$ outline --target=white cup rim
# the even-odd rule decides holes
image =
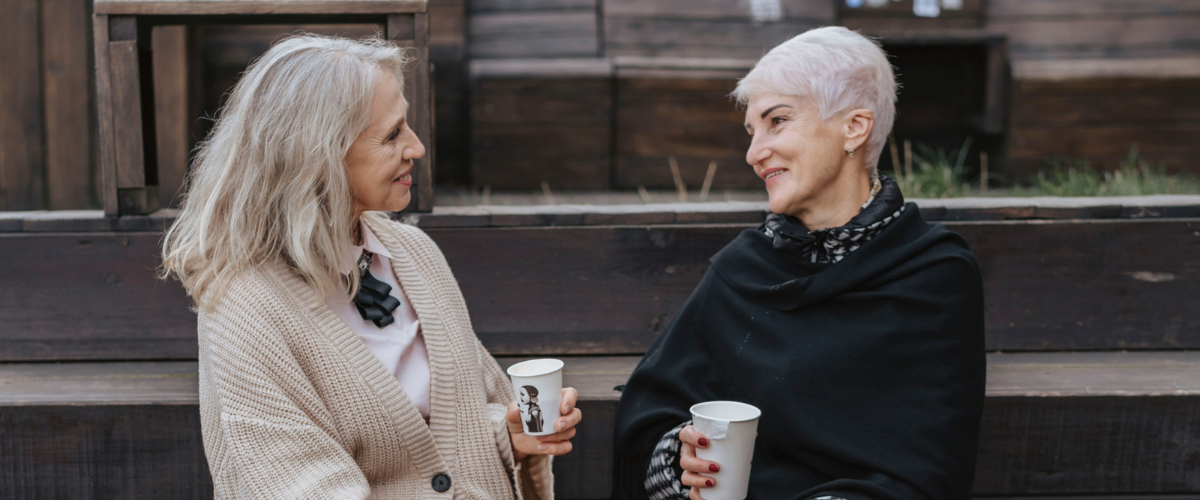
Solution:
[[[697,416],[711,420],[731,422],[746,422],[755,420],[761,417],[761,410],[754,406],[744,403],[733,401],[709,401],[692,405],[689,411],[693,416]],[[735,419],[721,418],[707,415],[703,412],[706,406],[714,406],[716,405],[731,405],[739,408],[739,410],[750,412],[751,416]]]
[[[524,361],[510,366],[506,371],[509,376],[525,378],[536,377],[551,374],[560,370],[565,366],[563,360],[548,358],[543,358]],[[532,370],[532,372],[514,373],[514,368],[518,371],[527,370]]]

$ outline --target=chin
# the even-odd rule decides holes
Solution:
[[[411,193],[406,191],[401,197],[393,197],[387,204],[387,211],[396,212],[401,211],[408,207],[411,201]]]

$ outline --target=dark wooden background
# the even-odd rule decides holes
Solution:
[[[846,9],[833,0],[783,0],[783,19],[759,24],[749,17],[748,0],[608,0],[430,0],[431,60],[435,66],[437,178],[441,184],[535,187],[548,176],[560,188],[572,185],[552,178],[559,163],[579,187],[620,188],[668,183],[665,156],[677,155],[689,185],[698,185],[710,160],[720,161],[716,187],[740,187],[745,143],[736,109],[724,98],[736,74],[699,81],[693,75],[661,74],[657,78],[633,77],[579,87],[576,102],[604,115],[572,134],[571,122],[547,117],[520,96],[543,96],[553,102],[555,83],[536,79],[472,84],[467,68],[471,61],[648,58],[753,59],[772,46],[813,26],[840,24],[884,37],[1004,34],[1013,78],[1007,95],[1011,114],[1003,134],[988,136],[960,123],[975,104],[958,101],[946,88],[972,92],[971,85],[944,83],[939,75],[970,75],[969,55],[907,53],[895,48],[895,63],[904,69],[897,131],[937,146],[953,147],[969,133],[977,138],[976,147],[996,151],[994,170],[1015,179],[1032,174],[1054,156],[1085,158],[1102,168],[1115,168],[1135,143],[1144,157],[1175,170],[1197,170],[1200,96],[1200,3],[1187,0],[1047,0],[966,0],[962,11],[946,11],[936,20],[911,16],[911,0],[889,3],[886,9]],[[0,151],[0,210],[73,209],[98,207],[90,11],[89,0],[0,0]],[[194,29],[163,27],[154,32],[161,195],[166,205],[177,199],[189,150],[203,135],[223,93],[249,61],[279,36],[299,28],[355,36],[371,33],[371,26],[265,28],[245,26]],[[512,105],[486,116],[479,110],[498,100]],[[683,113],[663,116],[674,104],[685,104]],[[934,101],[921,97],[932,89]]]

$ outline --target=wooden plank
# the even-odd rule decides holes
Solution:
[[[1015,61],[1012,65],[1013,77],[1018,83],[1018,88],[1025,88],[1034,85],[1053,85],[1068,82],[1072,85],[1079,86],[1090,85],[1096,82],[1102,85],[1110,85],[1113,80],[1119,81],[1144,82],[1153,81],[1156,85],[1161,80],[1188,80],[1200,78],[1200,57],[1182,57],[1176,58],[1126,59],[1104,59],[1029,60]]]
[[[1100,17],[1127,18],[1133,16],[1165,16],[1196,14],[1200,13],[1200,4],[1186,0],[1061,0],[1034,2],[1023,0],[988,0],[986,7],[989,19],[1016,17],[1026,18],[1058,16],[1071,18],[1090,17]]]
[[[88,208],[94,204],[91,170],[92,158],[92,140],[91,119],[93,111],[88,31],[89,10],[88,3],[75,0],[42,0],[42,70],[43,74],[46,138],[46,184],[48,195],[47,206],[55,210]]]
[[[426,12],[427,0],[204,0],[96,0],[94,6],[96,13],[111,15],[261,15],[301,14],[394,14]]]
[[[470,0],[471,13],[525,11],[535,11],[540,10],[544,11],[561,10],[596,9],[598,0]],[[608,1],[604,8],[608,8]]]
[[[1159,128],[1164,124],[1200,123],[1200,76],[1184,79],[1144,79],[1075,81],[1018,83],[1012,105],[1012,124],[1016,128],[1040,124],[1055,124],[1066,127],[1132,125]]]
[[[146,187],[146,173],[142,131],[142,120],[138,41],[134,40],[109,41],[111,63],[110,68],[113,96],[113,109],[112,122],[121,126],[114,126],[114,146],[116,165],[117,189]]]
[[[552,189],[589,188],[609,187],[612,81],[606,77],[563,77],[558,78],[524,79],[493,78],[477,80],[472,91],[471,136],[472,181],[476,184],[508,189],[521,188],[540,188],[542,180],[548,182]]]
[[[0,4],[0,11],[5,13],[0,23],[0,75],[4,75],[0,80],[0,210],[34,210],[46,207],[44,196],[45,168],[41,72],[40,68],[39,3],[20,0],[2,0]]]
[[[987,27],[991,31],[1002,33],[1008,37],[1010,50],[1014,60],[1031,59],[1112,58],[1194,57],[1200,54],[1200,30],[1196,29],[1200,22],[1194,16],[1171,16],[1167,17],[1140,17],[1109,19],[1080,19],[1064,20],[1040,18],[1016,21],[998,20],[989,21]]]
[[[608,56],[624,55],[741,58],[757,58],[773,47],[807,30],[831,23],[804,19],[786,19],[776,22],[756,24],[746,20],[721,20],[623,17],[606,15],[604,21],[604,53]]]
[[[638,354],[645,351],[706,271],[709,258],[751,223],[736,224],[427,229],[450,261],[470,309],[476,331],[487,347],[497,354]],[[1200,246],[1200,219],[947,222],[947,226],[963,234],[977,254],[985,278],[987,349],[1007,351],[1126,349],[1200,349],[1200,311],[1193,307],[1193,285],[1200,277],[1193,260]],[[0,233],[0,260],[24,264],[0,269],[0,305],[0,360],[195,359],[195,321],[186,296],[177,283],[157,281],[158,233]],[[577,225],[587,219],[582,210],[574,215]],[[487,258],[480,258],[479,248],[487,248]]]
[[[436,68],[433,74],[434,118],[437,165],[433,173],[437,184],[451,183],[461,185],[469,185],[469,110],[468,87],[466,76],[466,8],[464,0],[438,0],[429,5],[430,38],[429,42],[430,62]]]
[[[155,100],[158,177],[161,205],[165,207],[178,206],[181,200],[191,142],[188,133],[189,111],[188,81],[190,77],[187,56],[188,26],[156,26],[152,33]]]
[[[1008,161],[1011,174],[1019,178],[1035,175],[1037,171],[1049,165],[1054,157],[1087,159],[1093,168],[1111,170],[1126,162],[1130,149],[1137,145],[1140,157],[1155,165],[1164,164],[1169,172],[1197,172],[1196,156],[1200,149],[1194,140],[1200,132],[1200,123],[1188,121],[1157,123],[1147,121],[1113,124],[1081,124],[1069,127],[1053,123],[1024,125],[1011,130]]]
[[[670,78],[672,70],[658,78],[634,77],[617,79],[615,183],[618,187],[631,188],[641,185],[648,187],[674,187],[674,178],[669,168],[668,157],[675,157],[685,184],[697,189],[706,177],[710,162],[717,161],[718,167],[712,186],[717,189],[756,188],[763,186],[761,181],[746,164],[745,156],[751,142],[743,127],[744,115],[727,97],[736,85],[735,78],[717,78],[695,79]]]
[[[189,309],[190,301],[178,283],[160,281],[154,272],[159,260],[159,233],[132,233],[10,234],[0,237],[0,251],[5,262],[23,262],[21,266],[0,266],[0,281],[7,285],[0,288],[0,324],[6,325],[0,334],[3,338],[0,358],[7,360],[134,359],[196,359],[196,317]]]
[[[472,58],[568,57],[594,57],[599,55],[600,47],[596,9],[578,10],[541,12],[506,12],[473,14],[468,21],[469,52]]]
[[[0,449],[6,450],[0,457],[0,490],[6,498],[136,498],[211,499],[213,494],[211,479],[203,451],[199,413],[196,405],[61,406],[6,407],[0,414]]]
[[[986,399],[974,494],[986,497],[1044,495],[1070,499],[1175,500],[1200,491],[1200,472],[1189,466],[1199,453],[1191,444],[1200,434],[1194,422],[1200,414],[1200,356],[1193,352],[1073,353],[989,354]],[[30,487],[30,468],[41,474],[60,473],[127,443],[119,439],[131,433],[109,417],[118,410],[137,418],[157,417],[144,423],[158,436],[169,436],[177,444],[154,448],[158,463],[136,461],[137,457],[90,466],[135,467],[124,471],[135,476],[154,468],[178,468],[186,472],[159,483],[159,487],[182,488],[185,484],[205,490],[207,476],[188,473],[198,454],[196,362],[144,362],[11,365],[0,366],[0,385],[15,394],[0,401],[8,439],[19,442],[18,453],[0,457],[0,483]],[[620,393],[612,389],[626,381],[640,357],[565,357],[564,384],[580,391],[584,423],[580,425],[573,453],[555,460],[556,497],[566,499],[606,498],[611,477],[612,431]],[[71,435],[31,443],[18,441],[65,423]],[[87,444],[85,453],[57,447],[69,438]],[[528,357],[501,357],[497,359],[503,368]],[[193,415],[192,420],[178,421],[179,408]],[[41,420],[23,417],[36,414]]]
[[[752,19],[752,2],[748,0],[663,0],[650,2],[635,0],[605,0],[604,5],[605,15],[617,17],[675,18],[698,19],[732,19],[748,22]],[[819,22],[832,22],[836,15],[835,3],[822,0],[780,0],[782,19],[806,19]]]
[[[114,92],[110,70],[111,62],[109,43],[109,16],[97,14],[93,18],[93,24],[96,76],[96,83],[98,160],[100,175],[100,194],[104,212],[107,216],[117,216],[119,211],[118,204],[115,141],[113,97]]]

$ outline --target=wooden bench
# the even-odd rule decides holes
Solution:
[[[1191,466],[1200,456],[1194,445],[1194,422],[1200,415],[1200,352],[1099,352],[989,354],[987,395],[974,492],[979,496],[1062,495],[1077,499],[1096,492],[1149,495],[1159,493],[1200,491],[1200,470]],[[13,451],[0,455],[0,485],[13,485],[13,499],[45,496],[211,498],[211,485],[200,439],[196,362],[172,362],[28,364],[0,364],[0,448]],[[609,498],[613,424],[620,395],[613,387],[625,383],[640,357],[565,357],[564,383],[579,389],[585,419],[575,440],[575,452],[555,461],[557,496],[565,500]],[[526,358],[503,357],[500,364],[507,366]]]
[[[1200,342],[1200,311],[1195,306],[1196,250],[1200,244],[1200,196],[917,200],[924,214],[963,234],[977,253],[984,274],[989,380],[976,492],[982,498],[1044,496],[1072,498],[1164,499],[1200,495],[1196,420],[1200,415],[1196,385]],[[21,264],[0,267],[0,433],[0,475],[0,497],[29,498],[51,496],[208,498],[211,490],[203,456],[196,405],[195,318],[179,285],[155,278],[160,233],[172,220],[172,212],[114,218],[95,212],[0,213],[0,260]],[[462,207],[400,217],[424,228],[440,245],[458,278],[480,339],[507,364],[531,356],[561,356],[568,362],[567,382],[581,389],[588,420],[577,439],[578,452],[556,462],[560,499],[600,499],[608,495],[612,423],[620,384],[706,270],[708,257],[763,216],[763,202],[632,206]]]
[[[428,47],[429,28],[425,0],[334,1],[316,0],[287,1],[265,0],[244,1],[238,0],[95,0],[93,21],[103,209],[108,216],[150,214],[159,208],[155,107],[152,61],[151,29],[157,25],[202,24],[296,24],[375,23],[386,26],[385,37],[410,50],[417,59],[406,72],[405,96],[410,104],[409,121],[423,143],[431,145],[433,127],[431,111],[430,74]],[[433,147],[425,157],[415,163],[413,206],[419,210],[432,208],[432,173]]]

